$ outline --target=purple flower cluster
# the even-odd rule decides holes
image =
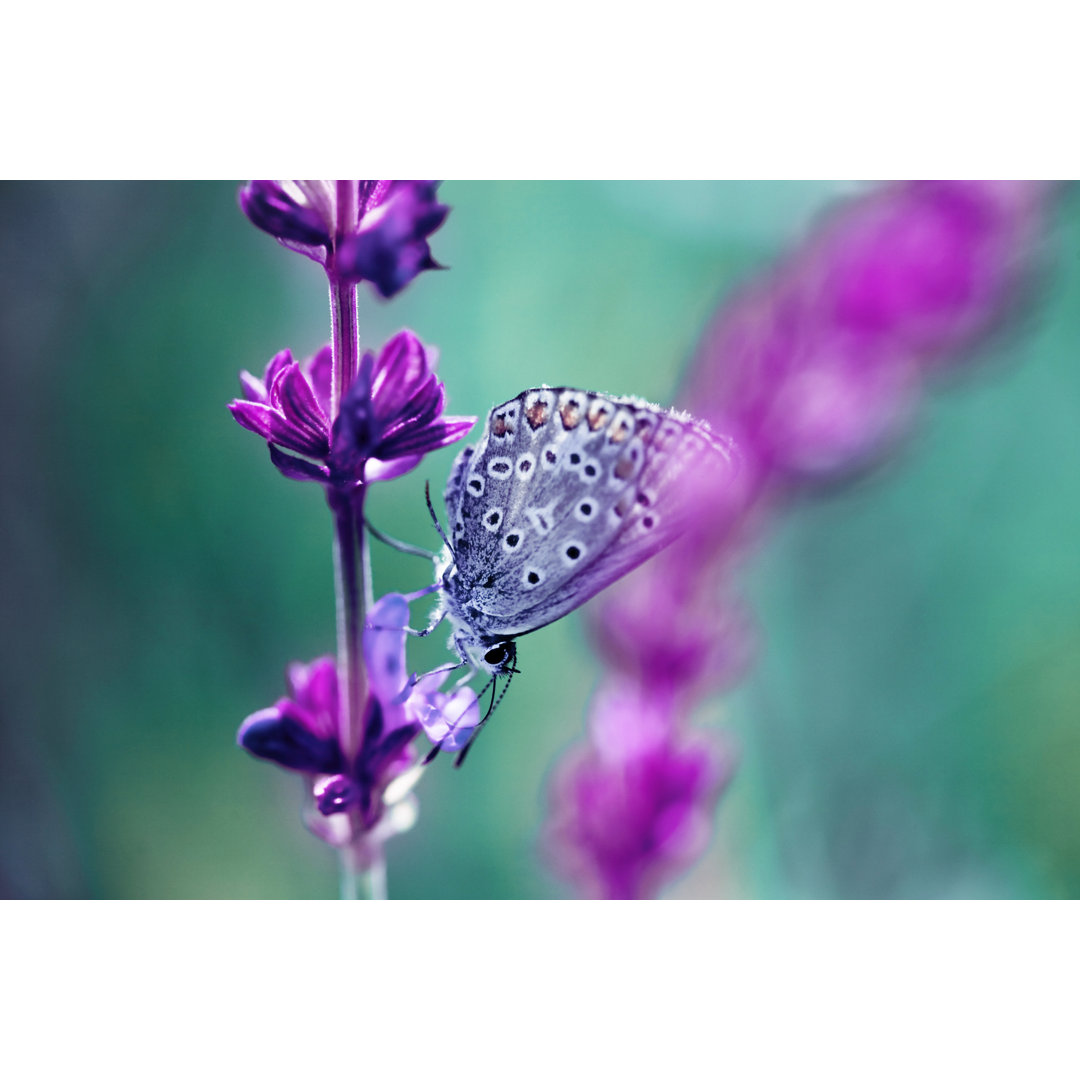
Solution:
[[[367,280],[384,299],[395,295],[424,270],[441,268],[431,255],[427,238],[442,225],[450,209],[436,200],[437,181],[265,181],[251,181],[239,191],[240,206],[253,223],[279,240],[283,245],[318,262],[340,280],[355,284]]]
[[[368,680],[360,744],[352,753],[343,742],[341,695],[336,664],[332,657],[320,657],[309,664],[293,663],[287,670],[288,695],[245,719],[237,735],[238,744],[255,756],[306,776],[311,791],[308,826],[325,841],[341,847],[360,835],[379,843],[410,826],[416,816],[407,783],[390,786],[418,763],[412,740],[423,730],[435,744],[450,734],[447,743],[464,744],[480,720],[476,693],[465,687],[447,695],[440,690],[446,673],[435,673],[413,682],[406,666],[406,628],[409,614],[407,597],[389,593],[372,606],[362,640]]]
[[[546,841],[556,867],[588,897],[604,899],[635,899],[653,897],[671,876],[685,870],[702,854],[711,834],[711,816],[733,770],[733,759],[728,749],[702,738],[675,739],[665,711],[656,697],[642,695],[633,681],[614,679],[598,696],[590,716],[590,742],[575,748],[561,761],[552,779]]]
[[[313,480],[345,490],[360,484],[393,479],[415,468],[426,454],[462,439],[475,423],[475,417],[444,416],[445,388],[435,375],[437,354],[407,329],[390,338],[377,356],[367,351],[360,362],[358,373],[346,392],[337,418],[331,423],[331,348],[329,344],[300,364],[285,349],[269,362],[262,380],[244,371],[240,377],[244,398],[228,406],[239,424],[268,441],[272,462],[289,479]]]
[[[592,708],[589,745],[574,750],[554,776],[548,840],[557,867],[589,895],[651,897],[702,849],[713,807],[730,771],[728,756],[687,729],[688,718],[698,700],[739,678],[753,650],[748,618],[726,585],[730,564],[765,516],[792,490],[834,480],[874,463],[903,431],[928,375],[966,353],[1011,310],[1030,272],[1050,191],[1046,185],[1021,182],[926,182],[889,185],[837,208],[803,247],[721,309],[704,336],[680,398],[701,418],[736,440],[743,462],[738,483],[698,500],[700,511],[688,535],[611,589],[594,608],[593,631],[610,673]],[[669,824],[692,821],[683,831]]]
[[[424,270],[437,268],[427,239],[445,220],[449,208],[436,201],[436,183],[427,181],[251,181],[240,190],[239,203],[252,222],[290,249],[310,257],[325,268],[330,294],[332,342],[301,363],[286,349],[271,359],[262,377],[241,373],[242,398],[228,406],[237,422],[266,441],[273,464],[285,477],[322,483],[334,519],[338,660],[323,658],[288,668],[289,695],[245,720],[237,739],[250,753],[306,776],[310,788],[309,827],[341,852],[343,898],[356,896],[361,876],[371,897],[384,895],[383,840],[410,825],[416,809],[407,789],[419,771],[413,740],[422,732],[445,749],[467,741],[479,718],[473,691],[443,692],[440,674],[410,679],[405,661],[408,599],[393,593],[363,611],[373,590],[366,577],[364,504],[368,485],[397,478],[418,465],[425,455],[463,438],[476,418],[445,416],[446,389],[435,373],[437,354],[409,330],[400,331],[376,353],[360,349],[356,286],[367,280],[382,298],[392,297]]]

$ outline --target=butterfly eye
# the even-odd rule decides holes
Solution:
[[[498,666],[506,662],[508,651],[506,644],[500,644],[487,651],[484,655],[484,661],[493,666]]]

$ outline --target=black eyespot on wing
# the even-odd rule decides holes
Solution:
[[[516,533],[510,533],[505,538],[505,542],[507,546],[513,548],[520,542],[520,535]]]
[[[580,504],[579,509],[580,513],[584,516],[587,517],[591,515],[593,510],[592,504],[586,501]]]
[[[574,452],[569,455],[569,460],[572,465],[576,465],[580,463],[581,459],[581,454]]]
[[[527,579],[530,584],[538,584],[540,580],[539,574],[535,571],[529,571],[527,575]]]
[[[596,466],[592,464],[587,464],[583,471],[587,476],[592,477],[596,475],[597,471]]]
[[[500,515],[498,511],[495,511],[488,515],[487,522],[492,525],[497,525],[500,519]]]
[[[571,545],[566,548],[565,555],[572,560],[579,558],[581,553],[579,548],[575,545]]]

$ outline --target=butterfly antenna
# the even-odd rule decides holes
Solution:
[[[496,700],[494,686],[492,693],[492,703],[489,707],[484,717],[477,726],[472,737],[469,742],[460,752],[455,761],[455,768],[461,768],[468,752],[475,742],[480,731],[497,709],[508,691],[513,675],[518,669],[514,668],[507,671],[507,680]]]
[[[384,533],[372,524],[370,520],[365,520],[365,524],[370,534],[384,544],[400,552],[418,556],[434,561],[438,561],[438,554],[393,538]]]
[[[439,521],[430,496],[430,481],[425,481],[425,497],[428,510],[435,527],[438,533],[450,551],[452,558],[457,555],[453,545],[444,532]]]

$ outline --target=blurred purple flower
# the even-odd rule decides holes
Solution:
[[[682,397],[717,428],[735,437],[759,482],[830,479],[869,464],[908,426],[926,372],[964,352],[1003,320],[1030,271],[1048,189],[1039,183],[965,182],[896,183],[840,206],[790,259],[722,308],[701,344]]]
[[[282,181],[254,180],[241,187],[239,194],[240,207],[253,223],[279,240],[283,245],[319,262],[336,281],[356,283],[366,279],[385,299],[393,296],[424,270],[441,268],[431,255],[427,238],[442,225],[450,209],[436,200],[436,181]]]
[[[475,692],[464,688],[451,695],[437,693],[443,677],[428,675],[413,684],[406,665],[408,602],[401,594],[387,594],[372,607],[363,636],[363,649],[368,675],[368,693],[359,748],[351,758],[342,748],[339,678],[334,659],[322,656],[309,664],[292,663],[287,671],[288,696],[246,718],[238,732],[237,743],[255,756],[308,776],[315,808],[321,817],[348,816],[341,821],[325,824],[309,816],[309,825],[326,841],[341,845],[375,829],[407,792],[407,785],[387,799],[390,783],[410,770],[417,762],[412,740],[423,730],[435,741],[448,731],[457,731],[461,745],[468,741],[479,714]],[[401,828],[391,828],[382,838]]]
[[[558,870],[588,896],[610,899],[642,899],[654,897],[660,888],[699,857],[708,843],[715,807],[733,772],[729,753],[699,737],[683,738],[676,732],[670,698],[642,696],[629,684],[615,684],[600,691],[590,716],[592,743],[576,748],[559,766],[550,784],[550,817],[544,834],[545,845]]]
[[[693,498],[699,512],[682,538],[608,591],[593,609],[593,632],[621,690],[597,696],[590,719],[590,744],[573,752],[554,778],[550,834],[559,867],[575,882],[603,895],[651,895],[682,862],[665,863],[666,846],[656,839],[671,821],[694,822],[671,847],[689,859],[709,829],[703,793],[717,791],[702,779],[730,767],[703,749],[686,750],[677,724],[704,695],[740,676],[754,646],[748,618],[726,583],[732,564],[793,487],[827,483],[873,463],[907,427],[928,374],[976,344],[1007,315],[1030,275],[1051,187],[1029,182],[921,182],[889,185],[837,208],[802,248],[725,304],[707,330],[679,399],[714,428],[736,439],[744,465],[737,482]],[[636,742],[649,748],[629,755],[624,748]]]
[[[415,468],[426,454],[463,438],[475,422],[475,417],[444,416],[445,389],[434,373],[438,354],[405,329],[386,342],[378,357],[365,352],[358,374],[344,397],[339,418],[330,426],[331,349],[327,345],[301,364],[294,361],[288,349],[274,356],[261,380],[244,371],[240,376],[244,398],[228,405],[237,422],[267,440],[274,465],[287,477],[340,487],[391,479]]]

